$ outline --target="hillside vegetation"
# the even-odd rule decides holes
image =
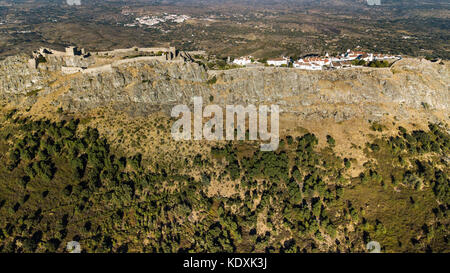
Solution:
[[[188,157],[174,169],[169,170],[149,160],[146,154],[125,154],[115,147],[93,127],[81,126],[81,121],[63,113],[57,122],[44,119],[34,120],[13,110],[1,116],[0,148],[0,252],[64,252],[67,241],[79,241],[84,252],[304,252],[327,251],[352,252],[366,251],[365,244],[372,240],[379,241],[384,252],[448,252],[449,161],[450,137],[445,128],[437,124],[430,124],[429,129],[408,131],[400,126],[396,135],[376,137],[362,149],[368,159],[358,177],[349,176],[347,170],[357,163],[355,158],[339,158],[334,151],[337,144],[332,135],[327,136],[327,143],[319,147],[317,137],[310,132],[298,137],[284,136],[276,153],[259,152],[258,143],[237,141],[217,144],[206,152]],[[234,190],[230,195],[210,194],[213,180],[230,184]],[[369,130],[383,132],[383,124],[373,123]]]

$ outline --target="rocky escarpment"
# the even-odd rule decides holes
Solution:
[[[25,94],[30,91],[34,89],[39,89],[43,88],[42,84],[44,83],[43,78],[47,77],[35,69],[31,69],[28,63],[29,56],[23,55],[15,56],[9,57],[4,60],[0,62],[0,98],[10,99],[16,96]]]
[[[168,62],[153,60],[130,61],[110,66],[107,70],[100,68],[69,75],[30,68],[26,64],[27,56],[14,56],[0,63],[0,97],[13,105],[62,108],[68,111],[83,111],[106,106],[135,115],[144,115],[160,109],[168,111],[175,104],[192,104],[192,96],[203,96],[205,101],[212,101],[218,104],[279,104],[283,111],[296,113],[306,119],[334,118],[338,121],[358,117],[375,119],[389,113],[400,119],[409,118],[408,109],[430,112],[440,112],[442,117],[449,118],[449,86],[448,64],[440,64],[418,59],[402,59],[389,68],[356,68],[328,71],[305,71],[289,68],[245,68],[220,71],[208,71],[196,63]]]

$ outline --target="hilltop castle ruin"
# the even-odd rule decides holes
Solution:
[[[67,46],[64,51],[59,51],[47,48],[42,48],[32,53],[32,57],[28,62],[29,67],[35,69],[42,69],[50,71],[60,71],[65,74],[72,74],[80,72],[84,73],[95,72],[103,72],[111,69],[115,65],[133,62],[156,60],[162,62],[192,62],[193,58],[189,52],[180,51],[173,47],[165,47],[143,48],[135,47],[124,49],[117,49],[109,51],[92,52],[88,52],[83,48],[79,48],[75,46]]]

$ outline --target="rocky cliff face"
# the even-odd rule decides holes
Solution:
[[[30,69],[28,62],[29,57],[22,55],[15,56],[9,57],[4,60],[0,62],[0,98],[10,99],[16,96],[23,95],[30,91],[34,89],[39,89],[43,88],[42,84],[44,75],[35,69]]]
[[[112,66],[112,69],[93,71],[68,75],[43,69],[34,69],[27,66],[27,56],[16,56],[8,58],[0,63],[0,97],[14,105],[27,105],[35,107],[49,106],[71,111],[86,111],[94,108],[107,106],[136,115],[144,115],[159,109],[167,111],[175,104],[191,104],[193,96],[203,96],[205,102],[213,98],[213,103],[222,104],[278,104],[283,111],[296,113],[306,119],[334,118],[339,121],[358,116],[375,119],[389,113],[400,119],[408,118],[407,109],[432,112],[441,112],[447,120],[449,113],[449,83],[448,64],[440,64],[418,59],[404,59],[396,63],[390,68],[358,68],[330,71],[303,71],[290,68],[246,68],[221,71],[208,71],[195,63],[147,61],[130,62]]]

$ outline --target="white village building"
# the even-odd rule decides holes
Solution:
[[[279,66],[285,65],[287,66],[290,60],[290,59],[286,57],[282,57],[280,58],[268,59],[267,62],[268,65]]]
[[[294,67],[299,69],[312,70],[322,70],[324,66],[328,66],[332,65],[330,60],[327,55],[327,57],[316,57],[300,58],[298,61],[294,62]]]
[[[363,55],[359,56],[359,59],[363,60],[367,62],[372,62],[374,59],[374,55],[371,53],[364,53]]]
[[[374,60],[382,60],[397,59],[401,59],[401,57],[397,56],[390,55],[380,54],[374,54]]]
[[[244,66],[252,63],[251,56],[247,56],[249,57],[241,57],[233,60],[233,64],[240,65],[240,66]]]
[[[306,70],[322,70],[322,66],[314,63],[308,63],[296,61],[293,65],[294,67],[294,68]]]
[[[367,53],[358,51],[353,51],[349,49],[348,48],[347,52],[342,54],[341,56],[342,56],[344,60],[354,60],[363,55]]]

